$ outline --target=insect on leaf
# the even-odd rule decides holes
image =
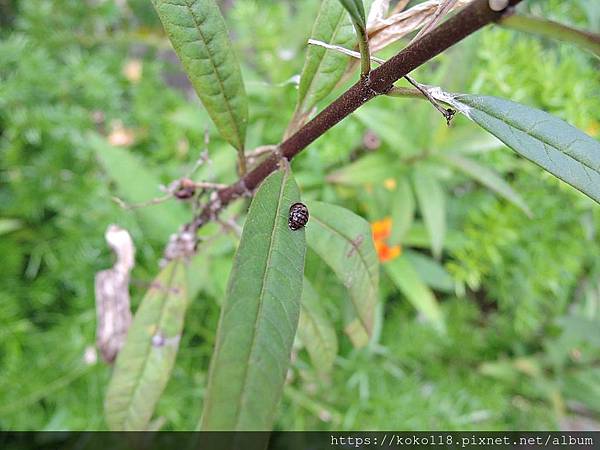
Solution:
[[[377,255],[374,246],[369,223],[349,210],[335,205],[319,202],[310,202],[309,207],[311,218],[306,230],[308,244],[332,269],[349,292],[354,311],[361,325],[370,337],[372,331],[375,306],[378,300],[379,266]]]
[[[182,331],[187,304],[185,267],[182,261],[176,260],[169,263],[151,284],[134,317],[124,346],[117,357],[115,369],[108,388],[105,403],[106,419],[110,430],[145,430],[149,423],[156,405],[168,380],[175,360]]]
[[[260,186],[248,213],[230,277],[226,297],[222,307],[214,352],[212,358],[202,420],[200,426],[202,430],[270,430],[282,392],[299,317],[306,246],[304,228],[292,232],[288,225],[289,206],[299,201],[299,191],[290,171],[279,171],[270,175]]]
[[[453,106],[483,128],[495,136],[520,155],[530,160],[562,180],[584,193],[600,204],[600,143],[576,128],[560,119],[542,111],[503,99],[488,96],[456,95],[449,99]]]
[[[230,42],[226,25],[218,6],[214,0],[151,0],[175,50],[196,92],[222,136],[232,145],[240,151],[244,148],[248,111],[247,100],[239,65]]]

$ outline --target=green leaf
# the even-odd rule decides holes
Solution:
[[[308,280],[304,279],[302,294],[301,310],[298,328],[298,335],[303,344],[305,345],[314,366],[320,373],[326,373],[330,371],[337,355],[338,347],[337,336],[334,328],[332,324],[328,319],[324,308],[322,307],[319,296]]]
[[[412,247],[422,249],[430,249],[430,238],[427,229],[421,221],[415,221],[413,225],[402,239],[401,243],[406,247]],[[462,233],[457,230],[450,229],[446,232],[443,245],[445,249],[452,252],[464,246],[467,239],[465,237]]]
[[[107,391],[105,405],[106,419],[110,430],[146,430],[157,402],[169,378],[175,360],[183,326],[188,301],[186,291],[186,276],[184,262],[176,260],[168,264],[151,284],[136,313],[128,333],[126,343],[118,355],[114,372]]]
[[[437,328],[440,330],[445,330],[445,325],[442,312],[436,299],[432,292],[422,280],[406,255],[403,255],[383,265],[388,275],[392,281],[407,299],[415,308],[419,312]]]
[[[350,340],[353,346],[358,349],[363,348],[367,346],[370,340],[370,338],[365,329],[358,318],[354,318],[345,326],[344,331]]]
[[[242,150],[244,146],[248,112],[247,100],[239,65],[229,39],[227,27],[218,7],[214,0],[152,0],[155,8],[174,48],[183,65],[194,88],[222,136],[238,150]]]
[[[312,201],[309,205],[310,220],[306,228],[307,241],[309,246],[331,267],[344,286],[348,289],[354,310],[362,326],[370,337],[372,331],[375,306],[378,300],[379,268],[378,260],[373,242],[369,223],[349,210],[335,205]]]
[[[367,155],[333,172],[326,177],[327,181],[337,184],[351,186],[362,186],[365,184],[373,183],[378,184],[388,178],[395,178],[398,174],[398,167],[391,158],[383,154],[377,153],[375,154]]]
[[[510,185],[503,180],[496,172],[478,164],[472,160],[457,154],[446,153],[439,156],[451,166],[461,171],[465,174],[501,196],[522,210],[527,216],[532,217],[532,213],[528,206],[520,195],[512,189]]]
[[[593,411],[600,412],[600,369],[595,367],[571,371],[565,375],[562,381],[564,394],[569,398],[577,401],[585,405]]]
[[[19,220],[15,219],[0,219],[0,235],[9,233],[16,230],[20,229],[23,225],[22,224]]]
[[[600,143],[562,120],[542,111],[496,97],[463,95],[453,97],[452,102],[456,108],[518,153],[600,203]]]
[[[413,223],[415,214],[416,206],[414,196],[410,184],[407,179],[402,178],[398,180],[395,192],[393,193],[392,216],[392,232],[390,238],[390,242],[394,244],[401,242],[405,235],[410,229]]]
[[[163,196],[165,194],[159,190],[160,182],[159,178],[154,172],[143,166],[143,163],[128,150],[111,146],[103,139],[95,135],[90,135],[88,139],[95,151],[97,156],[110,178],[116,183],[118,194],[128,204],[144,203],[154,198]],[[163,243],[167,241],[170,234],[176,232],[179,226],[189,220],[189,215],[184,207],[173,199],[161,203],[134,209],[131,213],[135,214],[139,219],[144,232],[150,239]]]
[[[288,171],[278,171],[269,176],[261,185],[250,207],[229,280],[228,290],[222,309],[210,371],[201,426],[201,430],[270,430],[282,392],[298,321],[303,280],[303,272],[306,247],[304,230],[291,231],[288,225],[289,207],[300,199],[298,186]]]
[[[329,95],[343,75],[348,64],[348,57],[337,52],[329,51],[321,46],[309,45],[307,51],[304,66],[301,73],[296,114],[306,114],[320,101]],[[323,0],[311,33],[311,38],[330,44],[345,47],[352,47],[354,35],[350,21],[338,0]]]
[[[500,22],[501,25],[512,29],[529,33],[534,33],[539,35],[545,37],[575,44],[587,50],[600,57],[600,35],[583,30],[576,29],[547,19],[517,14],[506,14]]]
[[[446,230],[446,220],[445,195],[443,190],[437,179],[425,170],[419,169],[415,169],[413,176],[413,183],[417,200],[424,222],[429,234],[433,254],[436,258],[440,257],[442,252]]]
[[[349,14],[353,22],[359,26],[364,30],[366,27],[366,23],[364,6],[362,0],[338,0],[343,6]]]
[[[452,277],[444,268],[441,264],[429,257],[418,252],[406,251],[405,255],[423,282],[430,287],[438,291],[446,293],[454,293],[454,282]]]
[[[367,128],[373,132],[381,139],[384,144],[387,144],[392,152],[405,158],[417,155],[420,151],[421,146],[417,141],[423,137],[418,133],[427,125],[420,126],[414,124],[412,116],[410,125],[400,122],[397,114],[390,114],[390,109],[394,107],[389,103],[388,99],[383,98],[380,103],[367,103],[351,115]],[[397,167],[403,164],[396,159],[395,165]]]

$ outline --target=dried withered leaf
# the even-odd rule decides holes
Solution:
[[[444,17],[449,13],[456,4],[457,0],[444,0],[439,6],[436,11],[431,17],[428,23],[420,29],[416,36],[412,39],[410,43],[417,41],[420,37],[424,35],[433,29],[440,21]]]
[[[392,11],[390,15],[402,12],[410,1],[411,0],[399,0],[398,2]]]
[[[419,4],[407,10],[392,14],[388,17],[380,20],[368,29],[370,50],[374,53],[380,50],[410,33],[428,24],[446,0],[430,0]],[[457,0],[451,8],[453,10],[464,6],[473,0]]]
[[[390,0],[374,0],[369,11],[367,19],[367,28],[371,28],[370,27],[386,17],[389,9]]]
[[[95,291],[97,319],[96,343],[104,360],[109,363],[113,362],[124,343],[132,317],[131,315],[129,289],[130,273],[134,265],[135,249],[128,231],[115,225],[109,225],[105,234],[105,239],[116,255],[117,259],[113,267],[97,273],[95,279]]]

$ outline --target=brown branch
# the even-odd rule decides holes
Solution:
[[[327,131],[362,105],[378,95],[385,94],[392,88],[394,82],[405,76],[415,69],[489,23],[499,20],[506,11],[492,11],[488,5],[488,0],[475,0],[457,14],[426,34],[419,40],[411,44],[351,87],[293,135],[280,144],[272,155],[235,183],[223,189],[216,191],[209,202],[194,219],[183,227],[184,233],[195,233],[198,228],[216,217],[223,208],[236,198],[247,196],[272,172],[277,169],[281,157],[290,160]],[[515,5],[522,0],[510,0],[510,7]]]

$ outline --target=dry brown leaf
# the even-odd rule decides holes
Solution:
[[[414,42],[427,33],[433,29],[439,22],[442,19],[449,13],[456,4],[457,0],[444,0],[439,6],[435,13],[431,17],[428,23],[423,27],[419,31],[409,44]]]
[[[374,53],[382,49],[410,33],[415,31],[428,24],[432,19],[446,0],[430,0],[419,4],[405,11],[395,13],[386,18],[379,21],[368,29],[370,50]],[[471,2],[473,0],[456,0],[451,10],[462,7]]]
[[[369,11],[367,19],[367,28],[371,28],[370,27],[386,17],[388,12],[390,0],[374,0]]]
[[[396,5],[392,11],[390,15],[393,14],[399,13],[403,11],[410,1],[411,0],[399,0],[399,1]]]
[[[97,319],[96,343],[104,360],[109,363],[113,362],[124,343],[131,320],[129,289],[130,273],[134,265],[135,250],[133,242],[127,230],[111,224],[105,234],[105,239],[118,258],[112,268],[98,272],[95,278],[95,291]]]

